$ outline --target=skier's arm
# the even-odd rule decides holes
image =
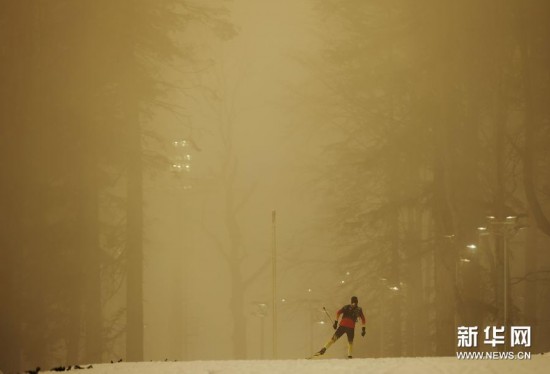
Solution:
[[[336,319],[335,319],[337,322],[340,316],[343,312],[343,309],[345,308],[342,308],[338,310],[336,315]]]
[[[333,326],[334,329],[337,329],[338,324],[338,320],[340,316],[343,312],[343,308],[341,308],[341,309],[337,311],[336,318],[334,321]]]
[[[362,327],[361,336],[363,336],[364,337],[366,333],[365,328],[365,324],[366,322],[365,317],[361,308],[360,312],[360,316],[362,323]]]

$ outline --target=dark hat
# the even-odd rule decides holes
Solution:
[[[352,296],[351,299],[351,303],[354,304],[358,304],[358,298],[356,296]]]

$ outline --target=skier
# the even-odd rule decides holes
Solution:
[[[348,358],[352,359],[352,351],[355,327],[358,318],[361,318],[362,322],[362,329],[361,336],[365,336],[365,318],[361,307],[358,306],[358,298],[354,295],[351,299],[351,304],[343,306],[340,310],[337,311],[336,319],[333,324],[333,327],[336,331],[332,337],[319,352],[318,352],[313,356],[320,356],[324,354],[328,348],[340,338],[343,334],[347,334],[348,344]],[[339,327],[338,324],[338,319],[342,314],[342,318]]]

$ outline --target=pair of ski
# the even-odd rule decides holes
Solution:
[[[317,359],[322,356],[320,355],[315,354],[309,357],[306,357],[306,360],[310,360]]]
[[[309,357],[306,357],[306,360],[312,360],[317,359],[321,357],[322,357],[322,355],[317,353]],[[351,359],[353,358],[348,356],[347,359]]]
[[[326,348],[322,348],[320,351],[305,359],[313,359],[321,357],[325,352],[326,350]]]

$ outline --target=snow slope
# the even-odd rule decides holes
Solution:
[[[530,373],[550,373],[550,354],[544,355],[535,355],[529,360],[462,360],[452,357],[361,359],[351,359],[281,360],[215,361],[163,362],[122,363],[108,364],[95,364],[92,369],[76,371],[81,374],[125,373],[140,374],[181,374],[265,374],[280,373],[289,374],[293,373],[308,374],[361,373],[408,373],[413,374],[436,373],[452,374],[483,373],[513,374]]]

